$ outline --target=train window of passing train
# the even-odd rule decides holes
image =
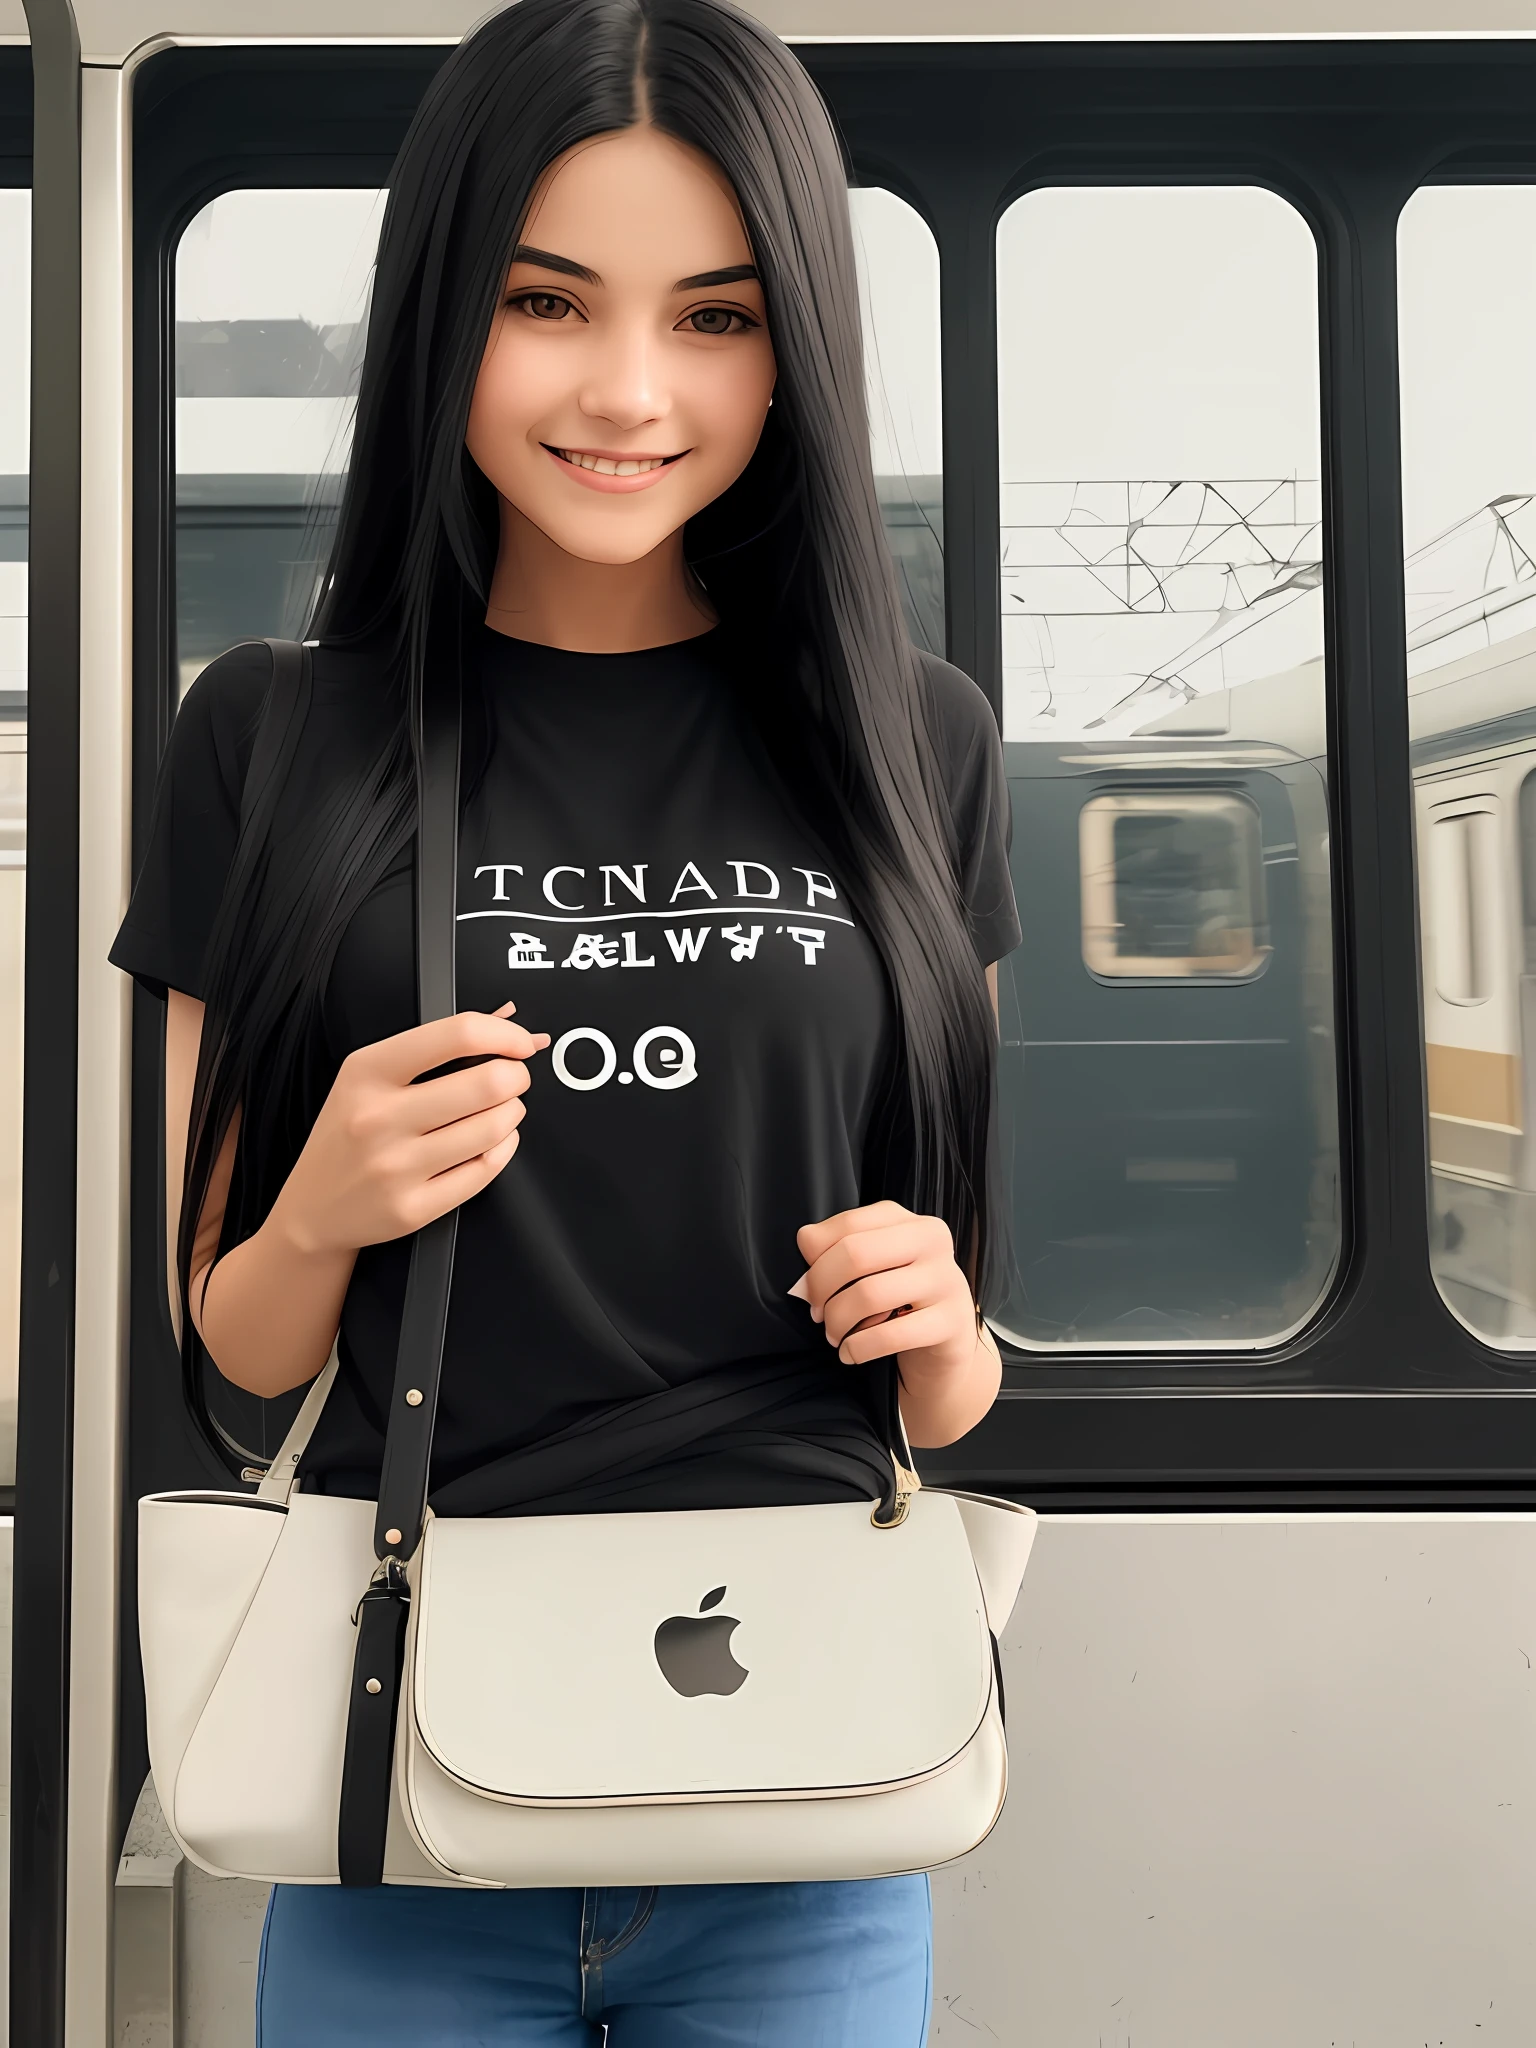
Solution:
[[[1410,741],[1419,855],[1419,893],[1434,1275],[1447,1304],[1484,1341],[1511,1350],[1536,1350],[1536,973],[1532,937],[1531,775],[1536,765],[1536,394],[1529,379],[1528,338],[1536,318],[1536,186],[1468,185],[1423,188],[1406,205],[1399,226],[1399,306]]]
[[[30,194],[25,189],[0,188],[0,1486],[14,1484],[19,1321],[24,899],[25,890],[27,723],[26,671],[30,257]]]
[[[1111,979],[1157,979],[1249,975],[1262,968],[1266,953],[1258,812],[1243,796],[1173,791],[1160,793],[1135,792],[1094,797],[1084,806],[1079,819],[1082,944],[1084,960],[1094,974]]]
[[[1316,245],[1298,212],[1255,187],[1099,187],[1032,190],[1009,207],[997,227],[1004,720],[1024,944],[1003,972],[1001,1100],[1018,1279],[995,1327],[1024,1352],[1264,1346],[1293,1334],[1320,1305],[1339,1255],[1340,1201],[1327,807]]]
[[[231,190],[204,206],[183,231],[176,257],[176,490],[178,658],[183,689],[214,655],[241,638],[303,631],[330,540],[346,460],[367,316],[367,290],[385,196],[373,189],[262,189]],[[931,230],[910,205],[878,187],[851,194],[863,300],[869,414],[880,504],[914,638],[936,652],[944,650],[938,257]]]
[[[1499,938],[1497,914],[1500,894],[1498,807],[1492,799],[1433,806],[1428,851],[1428,885],[1433,908],[1429,923],[1433,941],[1434,990],[1445,1001],[1467,1007],[1487,1002],[1493,990]]]

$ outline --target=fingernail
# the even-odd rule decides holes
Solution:
[[[508,1001],[492,1014],[503,1018],[509,1016],[515,1012],[516,1004],[512,1001]]]
[[[808,1270],[796,1282],[787,1292],[789,1296],[800,1300],[809,1304],[810,1297],[808,1290]]]

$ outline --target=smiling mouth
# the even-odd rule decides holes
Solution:
[[[597,474],[620,477],[630,477],[661,469],[678,461],[686,450],[674,455],[619,458],[595,455],[585,451],[556,447],[549,444],[543,444],[552,455],[569,464]]]

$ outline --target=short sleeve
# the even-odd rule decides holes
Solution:
[[[926,653],[919,653],[931,727],[955,828],[960,886],[978,956],[986,967],[1013,951],[1022,937],[1009,863],[1013,821],[1000,734],[993,711],[982,691],[957,668]]]
[[[243,786],[262,705],[271,677],[271,657],[262,643],[247,643],[228,651],[203,671],[186,695],[175,720],[159,773],[146,850],[126,915],[108,958],[163,1000],[169,987],[202,1001],[206,952],[235,848]]]

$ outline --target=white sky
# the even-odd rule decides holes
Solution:
[[[856,256],[859,264],[873,463],[877,475],[935,476],[941,473],[940,279],[938,250],[926,222],[906,202],[883,189],[867,188],[851,192]]]
[[[1428,187],[1411,197],[1399,225],[1399,300],[1405,544],[1409,553],[1500,495],[1536,491],[1536,379],[1532,373],[1533,338],[1536,334],[1536,185]]]
[[[1058,188],[1026,194],[1005,213],[998,230],[1000,420],[1003,480],[1316,477],[1319,472],[1316,257],[1311,231],[1286,201],[1258,188]]]
[[[203,208],[186,227],[177,251],[176,318],[183,320],[300,319],[322,327],[361,319],[383,211],[383,193],[364,189],[258,190],[225,193]]]
[[[1318,553],[1305,531],[1315,493],[1280,493],[1281,525],[1251,537],[1233,531],[1222,503],[1265,504],[1251,493],[1183,493],[1200,530],[1166,514],[1153,529],[1131,523],[1158,512],[1159,488],[1114,495],[1039,492],[1028,485],[1095,480],[1160,486],[1318,479],[1320,463],[1315,243],[1303,219],[1278,196],[1254,187],[1051,188],[1022,196],[999,222],[997,250],[1002,516],[1004,532],[1003,625],[1005,731],[1012,737],[1133,730],[1196,695],[1292,668],[1322,653],[1321,601],[1314,590],[1263,598],[1266,554],[1284,563]],[[1159,577],[1177,564],[1189,565],[1178,580]]]

